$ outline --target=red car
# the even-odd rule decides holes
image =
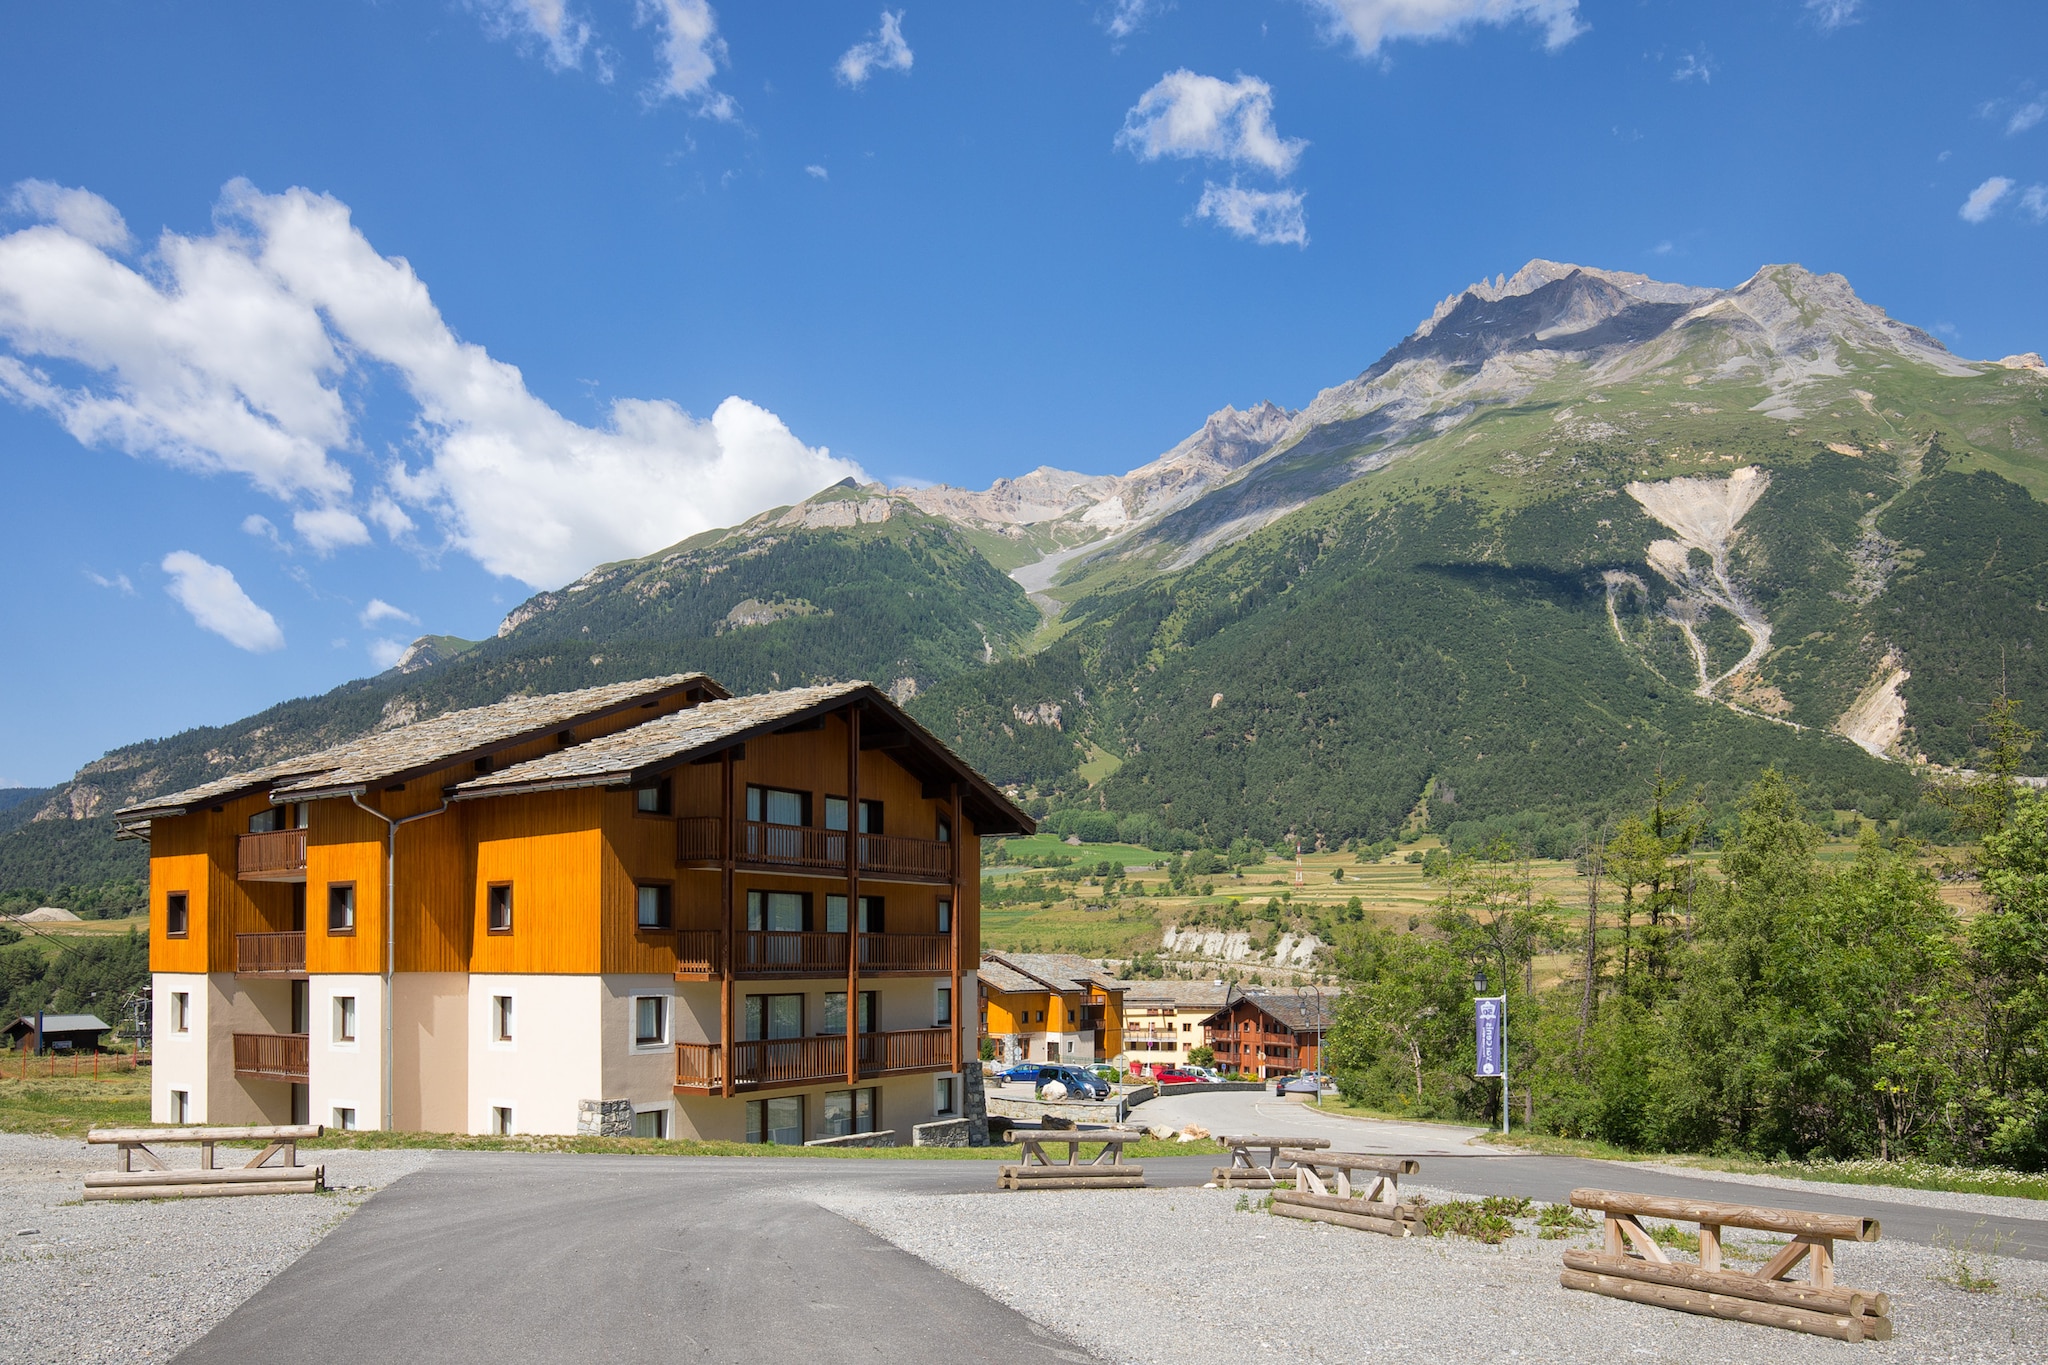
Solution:
[[[1174,1067],[1158,1067],[1153,1072],[1153,1080],[1162,1085],[1171,1085],[1203,1082],[1206,1078]]]

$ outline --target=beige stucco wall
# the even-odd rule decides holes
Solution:
[[[467,973],[399,973],[394,980],[394,1110],[398,1129],[434,1132],[468,1132],[469,1128],[468,1087],[469,990]]]
[[[314,974],[309,981],[309,1114],[310,1122],[333,1126],[337,1107],[353,1108],[357,1129],[376,1129],[384,1126],[382,1091],[382,1033],[385,1003],[382,977],[374,974],[336,974]],[[336,1036],[336,998],[353,996],[356,1000],[355,1041],[342,1043]]]

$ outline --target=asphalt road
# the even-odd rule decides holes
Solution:
[[[1094,1358],[1008,1308],[807,1200],[803,1190],[838,1184],[909,1194],[994,1192],[995,1162],[527,1155],[447,1152],[379,1194],[177,1359],[188,1364],[342,1358],[508,1363],[568,1360],[810,1362],[848,1359],[1086,1361]],[[1784,1192],[1597,1161],[1529,1155],[1457,1154],[1440,1130],[1406,1152],[1421,1157],[1420,1182],[1476,1195],[1498,1192],[1558,1201],[1582,1185],[1879,1216],[1886,1238],[1930,1243],[1943,1226],[1960,1236],[1978,1228],[1977,1216],[1871,1199],[1846,1186],[1840,1196]],[[1215,1155],[1145,1159],[1147,1184],[1174,1188],[1207,1182]],[[2048,1220],[1984,1217],[1985,1234],[2008,1229],[2018,1243],[2007,1254],[2048,1261]],[[1322,1115],[1322,1122],[1361,1124],[1360,1150],[1398,1150],[1396,1132],[1428,1125],[1379,1125]]]

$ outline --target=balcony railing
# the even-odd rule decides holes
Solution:
[[[862,934],[860,941],[860,968],[863,973],[905,972],[926,974],[948,972],[951,937],[941,934]]]
[[[305,880],[307,860],[307,830],[300,828],[239,835],[237,846],[237,875],[240,880],[297,882]]]
[[[846,1039],[844,1034],[793,1039],[744,1041],[730,1045],[733,1087],[737,1090],[752,1090],[845,1079]],[[860,1034],[857,1053],[861,1076],[948,1069],[952,1064],[949,1027]],[[718,1043],[677,1043],[676,1090],[707,1093],[722,1088],[726,1049]]]
[[[720,976],[724,973],[723,936],[718,930],[676,930],[676,972],[679,976],[710,977]]]
[[[237,1033],[233,1035],[234,1071],[238,1077],[305,1083],[308,1075],[308,1036],[304,1034],[259,1034]]]
[[[847,868],[847,832],[749,821],[739,824],[734,856],[738,864],[841,876]],[[953,848],[946,842],[897,836],[862,834],[857,836],[861,873],[877,877],[946,882],[952,879]],[[718,816],[697,816],[678,819],[678,863],[716,863],[723,858],[723,822]]]
[[[306,935],[303,931],[289,932],[236,934],[236,974],[243,977],[304,977],[307,971]]]
[[[739,935],[735,973],[748,975],[789,976],[819,974],[844,975],[847,970],[847,934],[785,931],[745,931]]]

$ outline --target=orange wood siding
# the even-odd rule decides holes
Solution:
[[[685,925],[682,878],[676,867],[676,822],[674,818],[639,814],[633,791],[600,792],[604,835],[600,882],[601,958],[603,972],[672,974],[676,962],[674,938],[668,930],[642,931],[638,926],[637,889],[642,881],[671,884],[671,924]],[[716,922],[717,882],[713,877],[709,923]]]
[[[207,847],[208,815],[203,813],[151,821],[150,835],[150,964],[153,971],[187,973],[207,972],[207,909],[211,879]],[[184,892],[187,898],[188,934],[180,939],[165,937],[167,899],[172,892]]]
[[[601,789],[512,795],[475,803],[476,870],[471,894],[473,946],[469,968],[473,972],[594,974],[602,969],[600,923],[605,845]],[[514,888],[513,928],[510,934],[489,934],[486,927],[487,887],[496,882],[510,882]]]
[[[307,965],[310,973],[381,973],[383,969],[384,825],[343,798],[315,802],[309,818],[307,858]],[[356,926],[353,935],[330,934],[328,927],[329,890],[334,884],[355,884]]]

